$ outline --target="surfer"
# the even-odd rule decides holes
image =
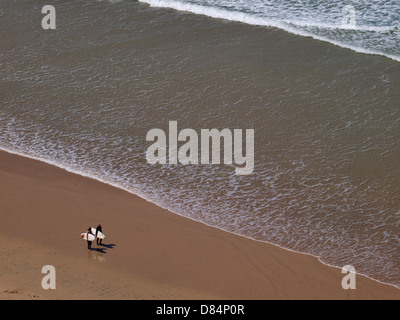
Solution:
[[[89,236],[88,236],[87,237],[88,249],[91,250],[92,241],[89,240]],[[93,234],[91,230],[91,227],[89,227],[87,233],[88,235],[90,234],[94,235]]]
[[[98,246],[100,244],[101,245],[102,241],[101,237],[99,240],[98,236],[97,238],[98,232],[102,233],[102,227],[100,223],[96,228],[96,242]]]

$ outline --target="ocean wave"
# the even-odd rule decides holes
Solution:
[[[212,18],[228,20],[253,25],[277,28],[293,34],[305,37],[310,37],[316,40],[330,43],[337,46],[352,50],[359,53],[384,56],[400,63],[400,56],[394,54],[390,54],[382,51],[364,48],[360,46],[355,46],[340,40],[334,40],[303,29],[312,27],[321,29],[342,30],[364,32],[398,32],[399,28],[395,26],[357,26],[355,27],[337,24],[321,23],[308,22],[296,20],[281,20],[273,18],[260,16],[250,13],[198,4],[191,3],[174,0],[140,0],[139,2],[146,3],[153,7],[168,8],[200,15],[204,15]]]

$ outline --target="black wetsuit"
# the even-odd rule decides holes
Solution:
[[[102,240],[103,239],[99,239],[97,236],[98,232],[101,232],[102,234],[102,227],[100,226],[99,225],[96,229],[96,239],[97,237],[96,241],[97,245],[100,244],[101,244]]]

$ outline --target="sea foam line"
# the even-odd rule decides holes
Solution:
[[[146,3],[153,7],[168,8],[207,16],[212,18],[229,20],[257,26],[274,27],[296,35],[313,38],[313,39],[325,42],[360,53],[372,55],[377,55],[386,57],[395,61],[400,62],[400,56],[397,56],[381,52],[358,47],[349,45],[339,41],[335,41],[325,37],[320,36],[295,28],[294,25],[302,26],[301,24],[294,22],[286,22],[269,18],[261,17],[241,12],[228,10],[220,8],[216,8],[173,0],[139,0],[139,2]],[[396,29],[393,27],[362,27],[355,29],[358,31],[369,31],[380,32],[394,30]],[[335,29],[340,27],[331,25],[330,24],[329,28]],[[352,28],[340,28],[348,30]],[[328,24],[323,26],[328,27]],[[304,24],[303,27],[308,25]]]
[[[203,224],[204,225],[241,237],[262,243],[268,244],[290,252],[301,254],[315,258],[324,265],[342,270],[342,267],[324,262],[320,256],[315,255],[305,252],[298,251],[281,246],[281,245],[263,240],[256,239],[231,231],[226,230],[217,226],[209,224],[203,221],[192,218],[192,217],[181,214],[163,206],[157,203],[143,195],[124,186],[110,181],[94,174],[90,174],[83,171],[75,169],[71,166],[65,164],[61,162],[30,154],[21,150],[13,150],[6,147],[0,146],[0,150],[11,154],[42,162],[64,170],[68,172],[92,179],[124,191],[139,197],[161,208],[169,211],[180,216]],[[357,274],[365,277],[371,280],[384,285],[388,285],[400,290],[400,286],[389,283],[383,282],[365,274],[356,272]]]

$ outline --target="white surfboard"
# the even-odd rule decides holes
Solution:
[[[91,234],[86,233],[82,233],[81,236],[82,239],[90,241],[94,241],[95,240],[95,236]]]
[[[99,239],[104,239],[105,237],[105,235],[103,233],[99,232],[98,231],[97,236]],[[92,234],[93,233],[96,237],[96,228],[91,227]]]

